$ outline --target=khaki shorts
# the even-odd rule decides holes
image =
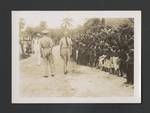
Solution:
[[[71,53],[70,54],[70,49],[68,48],[62,48],[60,52],[61,57],[65,60],[69,60]]]

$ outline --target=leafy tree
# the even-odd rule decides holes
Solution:
[[[84,26],[87,30],[88,29],[95,26],[101,25],[101,20],[98,18],[92,18],[88,19],[84,24]]]
[[[29,38],[29,40],[32,40],[34,37],[36,33],[35,29],[32,27],[28,26],[25,30],[26,33]]]
[[[25,36],[23,36],[25,24],[25,22],[23,18],[20,18],[19,21],[19,34],[20,42],[21,52],[24,57],[24,55],[23,42],[23,37]]]

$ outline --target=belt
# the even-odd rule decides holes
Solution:
[[[51,49],[51,47],[41,47],[44,49]]]
[[[68,47],[61,47],[64,48],[70,48]]]

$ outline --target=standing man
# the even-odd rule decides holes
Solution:
[[[43,35],[41,39],[40,40],[40,50],[41,56],[44,62],[43,66],[44,64],[44,69],[45,73],[44,77],[48,77],[49,75],[49,68],[51,72],[51,75],[53,78],[54,74],[54,61],[52,51],[52,49],[54,45],[51,38],[47,36],[48,32],[47,30],[43,30],[42,33]]]
[[[40,33],[37,33],[37,36],[34,41],[34,50],[37,60],[37,65],[40,65],[41,63],[41,58],[40,55],[41,57],[40,52],[40,46],[39,41],[41,36]]]
[[[66,32],[65,31],[64,36],[60,41],[60,55],[62,58],[64,62],[64,74],[67,74],[68,72],[68,70],[70,62],[70,57],[72,53],[72,42],[70,38],[68,37],[68,33]]]
[[[132,49],[130,49],[128,54],[127,55],[127,61],[126,59],[127,65],[127,82],[125,83],[134,84],[134,50]]]

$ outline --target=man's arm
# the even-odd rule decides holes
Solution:
[[[71,38],[70,39],[70,55],[72,55],[72,46],[73,44]]]
[[[39,40],[40,53],[40,56],[43,57],[43,50],[41,42],[41,40]]]
[[[60,56],[61,56],[62,44],[62,42],[61,39],[59,44],[60,46]]]

